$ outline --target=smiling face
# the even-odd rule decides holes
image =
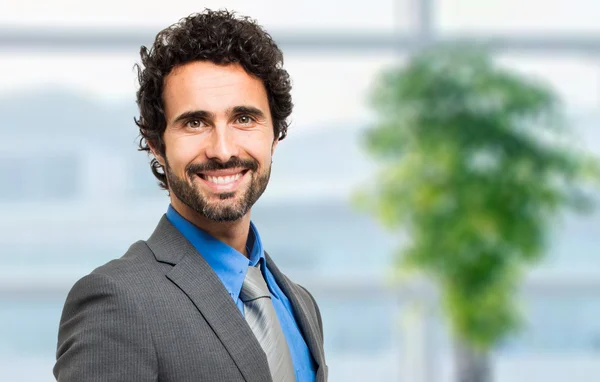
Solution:
[[[266,188],[270,175],[272,154],[276,144],[266,91],[261,80],[248,75],[239,64],[219,65],[208,62],[192,62],[176,68],[165,78],[163,96],[164,109],[167,125],[164,133],[165,157],[155,155],[165,169],[172,203],[179,212],[187,208],[213,221],[234,221],[244,217]]]

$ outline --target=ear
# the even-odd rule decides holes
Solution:
[[[276,138],[273,143],[272,145],[271,152],[272,156],[274,153],[275,149],[277,146],[279,142],[280,141]]]
[[[165,167],[165,161],[163,156],[159,154],[159,152],[155,146],[149,142],[148,141],[148,145],[152,153],[155,158],[159,163],[162,167]]]

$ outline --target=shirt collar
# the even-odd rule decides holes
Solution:
[[[166,215],[168,219],[196,249],[203,257],[215,272],[223,284],[230,295],[236,300],[239,298],[239,294],[249,266],[256,266],[260,260],[264,261],[264,253],[261,240],[255,225],[251,222],[246,246],[250,259],[246,258],[243,254],[188,221],[182,216],[170,205],[169,205]]]

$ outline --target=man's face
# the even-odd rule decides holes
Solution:
[[[211,220],[218,221],[235,221],[246,215],[265,190],[270,176],[272,154],[276,144],[266,91],[261,80],[249,75],[237,64],[219,66],[209,62],[192,62],[176,68],[165,78],[163,96],[164,110],[167,124],[164,136],[166,155],[158,160],[164,165],[170,192],[186,206]]]

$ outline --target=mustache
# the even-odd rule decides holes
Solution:
[[[186,171],[188,175],[192,176],[199,173],[207,171],[222,170],[236,168],[241,168],[256,171],[258,170],[258,162],[255,160],[245,160],[235,157],[234,157],[226,162],[221,162],[217,160],[211,159],[206,162],[202,163],[193,163],[187,166]]]

